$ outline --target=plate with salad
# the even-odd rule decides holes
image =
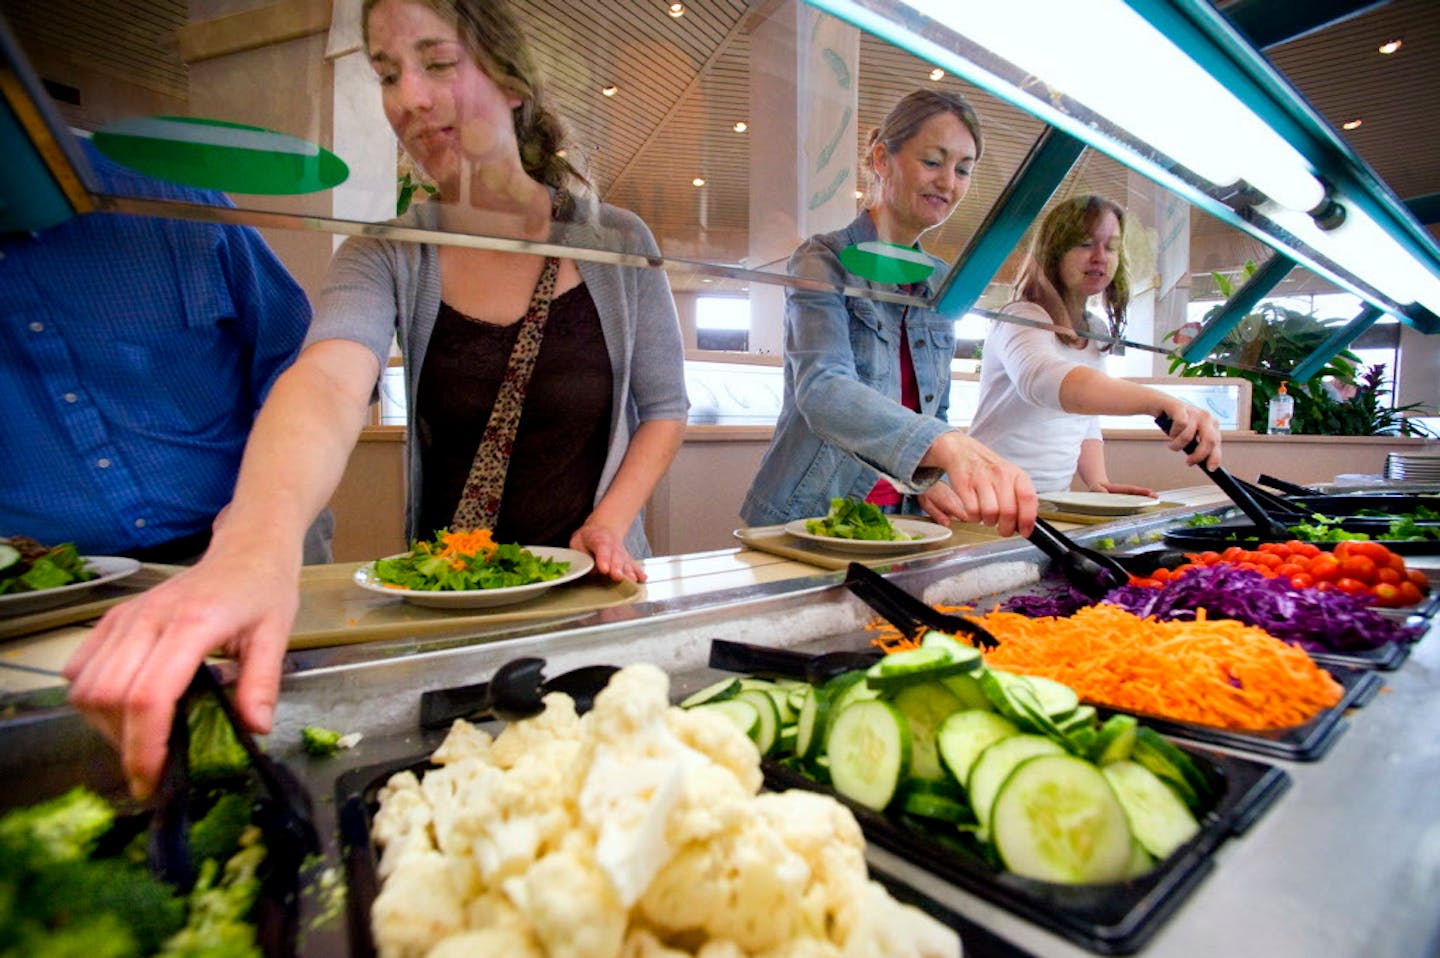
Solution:
[[[953,534],[949,528],[929,521],[889,516],[871,503],[836,497],[827,516],[791,521],[784,526],[785,532],[794,537],[822,544],[831,549],[859,553],[893,553],[910,551],[948,539]]]
[[[488,530],[456,532],[441,529],[432,540],[415,543],[411,551],[379,559],[358,568],[352,577],[355,584],[371,592],[400,598],[414,605],[436,608],[469,609],[509,605],[532,599],[553,588],[585,576],[594,566],[590,555],[570,548],[496,543]]]
[[[20,615],[55,607],[77,599],[101,586],[132,574],[140,568],[140,563],[134,559],[112,556],[81,556],[71,542],[49,547],[27,537],[0,538],[0,616]]]

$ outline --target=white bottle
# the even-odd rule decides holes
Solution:
[[[1269,401],[1268,412],[1268,424],[1267,433],[1273,435],[1290,433],[1294,407],[1294,398],[1288,394],[1286,384],[1282,382],[1276,395]]]

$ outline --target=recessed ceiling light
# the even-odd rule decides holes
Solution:
[[[1378,52],[1384,55],[1389,55],[1398,51],[1404,43],[1400,38],[1395,38],[1383,44],[1378,47]]]
[[[702,177],[697,177],[692,180],[692,185],[696,187],[701,187],[705,185],[706,181]]]
[[[609,97],[614,97],[618,91],[618,87],[612,84],[604,87],[601,90],[602,95]]]
[[[713,283],[713,279],[708,277],[702,278],[702,283]]]
[[[684,3],[676,2],[669,4],[667,12],[673,18],[679,18],[683,16],[685,12],[685,8]]]
[[[937,67],[930,72],[929,77],[932,81],[938,81],[944,78],[946,72],[942,69]]]
[[[733,124],[732,130],[737,133],[745,133],[748,129],[748,124],[744,121],[738,121]]]
[[[1357,129],[1362,125],[1363,120],[1359,118],[1355,118],[1345,122],[1342,125],[1342,129],[1348,131]]]

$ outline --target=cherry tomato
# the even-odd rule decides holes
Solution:
[[[1376,604],[1383,607],[1395,607],[1401,604],[1399,589],[1396,585],[1388,583],[1381,583],[1372,587],[1371,592],[1376,598]]]
[[[1289,581],[1292,587],[1298,589],[1306,589],[1315,587],[1317,583],[1313,576],[1305,572],[1301,572],[1290,576]]]
[[[1256,551],[1263,553],[1281,555],[1287,554],[1287,549],[1283,543],[1269,542],[1264,542],[1259,545]]]
[[[1341,560],[1339,568],[1341,577],[1349,577],[1366,584],[1374,583],[1377,569],[1373,558],[1353,552]]]
[[[1417,604],[1422,600],[1423,596],[1418,587],[1412,581],[1407,581],[1397,586],[1399,598],[1399,604],[1407,606]]]
[[[1387,565],[1393,553],[1386,547],[1378,542],[1368,541],[1356,541],[1351,544],[1350,555],[1366,557],[1372,560],[1378,566]]]
[[[1304,572],[1303,567],[1292,561],[1287,561],[1275,567],[1274,570],[1277,576],[1281,576],[1287,579]]]
[[[1169,581],[1172,576],[1172,572],[1168,568],[1160,567],[1155,570],[1150,574],[1149,578],[1161,583]]]
[[[1352,546],[1354,540],[1342,540],[1336,543],[1330,552],[1338,559],[1342,559],[1349,556]]]
[[[1339,563],[1333,556],[1321,555],[1311,561],[1308,571],[1317,582],[1332,582],[1339,577]]]
[[[1273,570],[1283,564],[1284,558],[1280,555],[1273,552],[1261,552],[1255,556],[1254,561],[1256,565]]]
[[[1403,556],[1392,552],[1385,564],[1388,567],[1404,573],[1408,570]]]
[[[1416,586],[1422,592],[1429,592],[1429,585],[1427,576],[1422,570],[1416,569],[1411,569],[1406,572],[1406,580]]]
[[[1325,580],[1323,581],[1317,581],[1314,586],[1315,590],[1319,592],[1327,592],[1335,589],[1335,583],[1331,581]]]
[[[1387,566],[1376,569],[1375,580],[1377,584],[1384,584],[1397,585],[1401,582],[1406,580],[1404,575],[1400,572]]]
[[[1302,556],[1308,559],[1320,554],[1322,550],[1317,546],[1312,543],[1305,542],[1301,540],[1289,540],[1285,544],[1292,555]]]
[[[1342,592],[1353,595],[1369,591],[1365,582],[1357,579],[1346,577],[1341,577],[1334,584],[1335,588]]]
[[[1213,566],[1223,560],[1221,554],[1214,551],[1205,551],[1195,557],[1196,564],[1207,566]]]
[[[1236,562],[1240,561],[1240,557],[1244,554],[1245,550],[1237,546],[1232,546],[1225,549],[1220,555],[1223,560],[1229,562]]]

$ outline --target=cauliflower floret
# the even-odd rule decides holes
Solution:
[[[588,717],[594,739],[599,742],[621,742],[632,733],[663,720],[668,707],[669,679],[665,673],[653,665],[639,664],[623,668],[612,676],[606,687],[595,696],[594,707]]]
[[[754,813],[770,823],[779,833],[788,847],[805,859],[812,869],[812,884],[806,889],[800,909],[809,927],[826,929],[830,941],[844,942],[855,919],[854,904],[863,894],[868,878],[864,855],[864,837],[854,816],[847,808],[831,797],[801,790],[792,790],[782,793],[767,793],[755,797],[753,807]]]
[[[580,724],[572,698],[562,693],[552,693],[542,698],[546,709],[538,715],[508,724],[491,746],[491,760],[501,768],[508,769],[522,757],[538,748],[547,748],[558,742],[569,741],[578,743],[580,736]]]
[[[493,740],[489,733],[462,719],[456,719],[442,744],[431,756],[431,761],[438,765],[447,765],[468,758],[473,758],[488,762]]]
[[[617,899],[613,887],[585,850],[584,841],[569,841],[566,847],[543,857],[521,877],[505,882],[505,891],[521,914],[528,919],[548,958],[618,958],[623,944],[628,915]]]
[[[431,829],[433,819],[430,806],[421,790],[419,779],[410,770],[394,774],[378,793],[380,805],[372,823],[371,837],[383,848],[377,871],[382,880],[390,875],[401,861],[413,854],[435,850]]]
[[[867,883],[863,894],[851,904],[858,914],[850,934],[844,943],[843,958],[961,958],[961,942],[953,930],[916,908],[896,901],[881,885],[873,881]]]
[[[752,816],[737,828],[705,843],[687,845],[658,873],[638,904],[646,921],[670,934],[699,931],[716,938],[728,938],[749,952],[773,948],[798,935],[821,937],[826,933],[815,908],[803,908],[813,872],[805,859],[788,848],[776,828],[758,816]]]
[[[376,948],[381,958],[420,958],[438,941],[464,928],[463,903],[450,881],[450,869],[447,857],[434,850],[414,854],[404,859],[386,879],[372,906],[371,919]]]
[[[732,722],[715,712],[703,709],[691,710],[672,708],[666,713],[666,721],[671,730],[682,743],[706,756],[718,765],[730,771],[749,794],[757,794],[763,781],[759,754],[754,742]]]
[[[840,958],[841,954],[839,947],[824,938],[797,938],[786,942],[776,948],[755,954],[752,958]]]
[[[484,929],[461,932],[445,938],[425,954],[425,958],[487,958],[491,956],[510,958],[546,958],[545,954],[530,936],[512,929]]]

